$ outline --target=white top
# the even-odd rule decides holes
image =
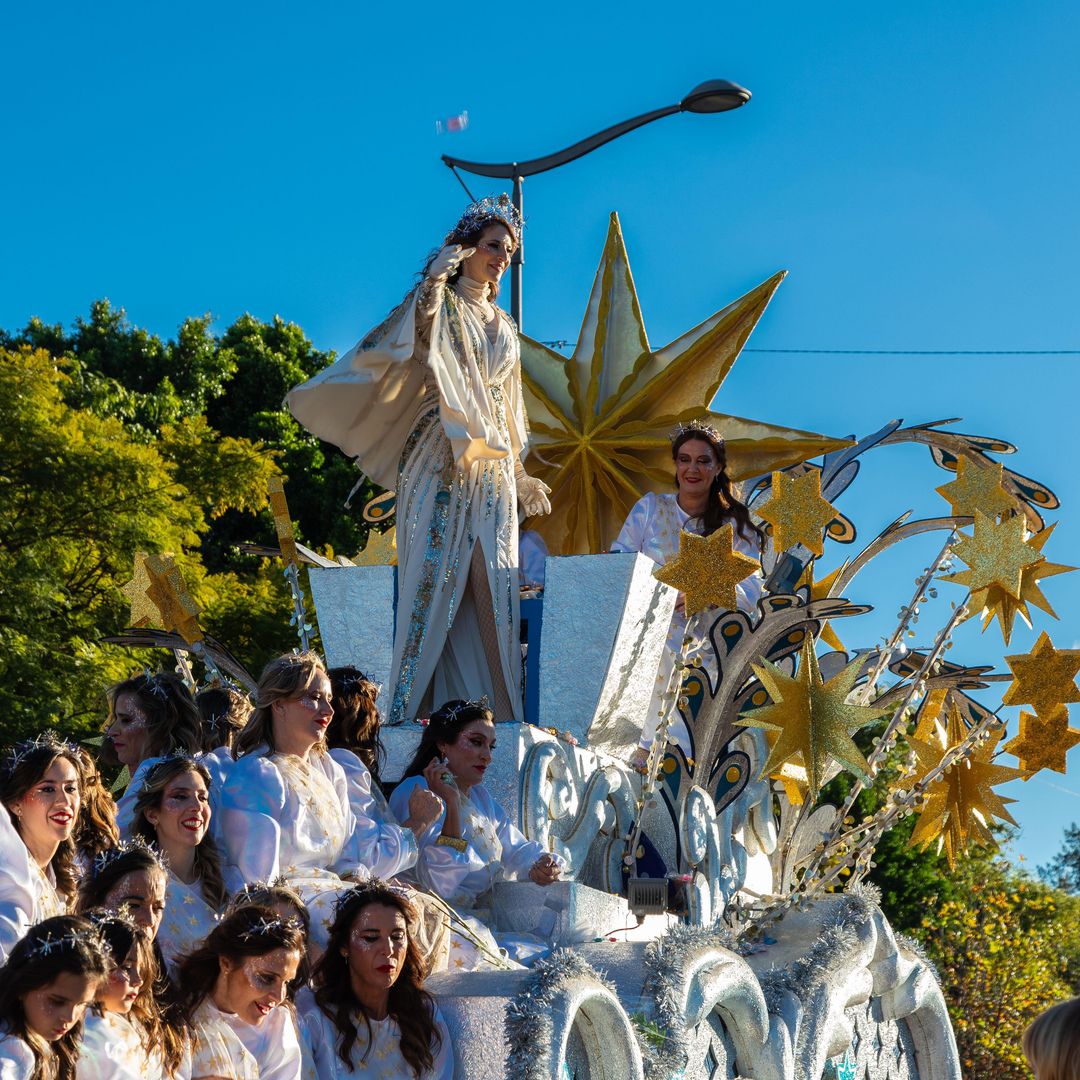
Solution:
[[[0,1038],[0,1080],[30,1080],[35,1067],[35,1057],[32,1049],[23,1039],[10,1034],[2,1034]]]
[[[467,849],[462,852],[451,846],[437,843],[445,815],[445,809],[421,837],[417,876],[420,882],[452,905],[472,907],[478,897],[489,889],[495,881],[525,879],[540,855],[549,854],[540,843],[528,840],[511,821],[505,810],[481,784],[472,788],[462,806],[463,839],[467,841]],[[411,776],[401,782],[390,797],[391,810],[400,815],[413,789],[427,783],[422,776]],[[551,856],[561,867],[566,864],[557,854]]]
[[[257,1063],[259,1080],[301,1080],[302,1056],[293,1012],[290,1006],[283,1004],[276,1007],[257,1025],[247,1023],[234,1014],[222,1013],[224,1020],[234,1032]]]
[[[0,808],[0,962],[5,961],[11,949],[32,925],[46,918],[67,913],[67,905],[55,887],[51,867],[44,871],[32,857],[17,831],[6,808]]]
[[[341,748],[329,750],[330,755],[342,768],[346,777],[350,805],[356,822],[361,859],[375,877],[388,879],[415,865],[418,853],[416,840],[411,830],[403,828],[388,810],[384,801],[374,796],[372,778],[367,766],[354,752]]]
[[[199,1080],[204,1077],[221,1077],[227,1080],[260,1080],[259,1065],[227,1021],[227,1016],[215,1007],[211,999],[207,997],[193,1015],[191,1080]]]
[[[362,1019],[357,1022],[358,1036],[352,1050],[352,1068],[347,1067],[338,1053],[340,1034],[331,1020],[312,1002],[310,1010],[304,1012],[301,1017],[311,1046],[318,1080],[343,1080],[347,1077],[361,1077],[365,1080],[415,1080],[415,1074],[402,1055],[400,1047],[400,1030],[394,1019],[371,1020],[371,1041],[369,1047],[367,1029]],[[454,1057],[449,1033],[442,1015],[436,1006],[433,1019],[442,1041],[435,1055],[432,1069],[423,1073],[420,1080],[452,1080],[454,1073]]]
[[[85,1017],[76,1072],[76,1080],[161,1080],[164,1071],[159,1057],[147,1054],[139,1027],[126,1016],[113,1012],[98,1013],[89,1009]]]
[[[199,882],[186,884],[169,871],[167,880],[166,907],[156,939],[170,968],[176,964],[178,957],[196,949],[219,922],[220,914],[208,905],[203,896]]]

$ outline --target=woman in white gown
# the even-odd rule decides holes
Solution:
[[[296,976],[304,946],[302,931],[295,921],[282,919],[270,909],[252,905],[239,908],[222,920],[203,945],[184,959],[178,973],[178,1005],[191,1030],[192,1046],[191,1080],[216,1076],[228,1080],[300,1080],[302,1065],[300,1046],[291,1013],[285,1004],[289,984]]]
[[[727,472],[724,439],[714,427],[699,420],[678,427],[672,434],[672,455],[675,466],[676,493],[648,493],[634,505],[610,551],[615,552],[640,552],[662,566],[677,555],[682,530],[708,536],[730,521],[735,551],[760,559],[764,537],[760,529],[754,524],[745,505],[734,494]],[[658,669],[656,684],[643,729],[637,761],[643,765],[669,694],[674,691],[675,665],[688,624],[681,595],[673,614],[667,644]],[[748,612],[754,612],[762,593],[762,577],[758,571],[736,586],[738,608]],[[686,730],[680,719],[670,730],[672,739],[686,745]]]
[[[0,961],[5,957],[31,925],[45,918],[66,913],[74,904],[77,888],[73,833],[80,818],[82,778],[78,748],[47,734],[13,746],[0,762],[0,905]]]
[[[423,987],[425,965],[411,933],[418,917],[402,890],[374,880],[343,894],[331,930],[328,948],[313,975],[314,993],[303,1015],[318,1080],[342,1080],[357,1076],[368,1080],[453,1080],[454,1058],[448,1030],[433,998]]]
[[[211,820],[210,795],[211,774],[202,762],[186,756],[172,756],[161,759],[147,772],[134,808],[133,834],[156,846],[164,855],[167,868],[166,906],[157,940],[166,961],[171,969],[180,956],[193,950],[211,931],[218,922],[227,900],[220,855],[213,839],[208,832]]]
[[[522,720],[518,592],[518,507],[528,515],[550,512],[546,485],[523,470],[528,433],[522,400],[518,335],[512,320],[494,304],[501,276],[520,240],[521,220],[508,198],[504,196],[472,204],[426,266],[423,280],[380,326],[325,371],[290,392],[285,401],[295,417],[314,434],[342,448],[373,481],[397,494],[398,600],[391,685],[395,688],[389,723],[411,719],[429,702],[487,693],[500,720]]]
[[[428,787],[443,800],[444,810],[421,838],[419,857],[415,873],[420,883],[449,903],[463,923],[451,919],[449,970],[470,970],[507,957],[516,962],[531,962],[548,951],[550,943],[528,934],[492,934],[487,925],[490,921],[489,892],[495,881],[528,879],[541,886],[557,881],[564,868],[563,860],[527,838],[515,826],[506,811],[481,784],[497,739],[491,711],[483,702],[450,701],[432,714],[424,729],[419,748],[392,795],[390,807],[400,813],[417,788]]]
[[[256,710],[235,744],[237,759],[230,770],[222,796],[221,824],[217,836],[227,855],[226,881],[235,890],[252,881],[272,881],[280,876],[301,894],[310,911],[313,952],[323,949],[335,899],[347,880],[371,876],[365,860],[371,831],[369,822],[357,822],[351,806],[345,773],[327,752],[324,737],[332,715],[331,686],[322,662],[313,652],[280,657],[269,664],[258,682]],[[434,817],[436,808],[428,805],[424,817],[407,820],[405,824],[420,833]]]

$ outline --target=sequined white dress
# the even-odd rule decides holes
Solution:
[[[208,997],[200,1005],[193,1016],[191,1062],[191,1080],[199,1080],[206,1077],[221,1077],[225,1080],[260,1080],[259,1065],[229,1024],[227,1015],[219,1010]]]
[[[419,883],[442,898],[470,923],[478,940],[473,941],[457,932],[451,932],[449,971],[471,970],[484,965],[483,950],[475,947],[479,943],[490,949],[493,940],[498,951],[517,962],[528,963],[547,953],[550,943],[530,934],[492,933],[486,924],[490,922],[488,890],[499,880],[528,880],[529,872],[541,855],[549,854],[540,843],[528,840],[510,819],[506,811],[481,784],[473,787],[461,806],[462,838],[468,843],[464,852],[438,842],[446,811],[422,834],[415,876]],[[405,778],[390,795],[391,810],[400,815],[407,806],[412,789],[427,784],[422,775]],[[551,855],[563,867],[561,856]]]
[[[276,1006],[257,1026],[247,1023],[234,1014],[222,1013],[222,1017],[257,1063],[259,1072],[259,1080],[300,1080],[302,1071],[301,1050],[293,1010],[288,1004]]]
[[[396,687],[388,721],[395,724],[415,716],[429,692],[433,703],[488,694],[499,720],[522,719],[519,628],[517,487],[525,476],[521,463],[527,440],[516,326],[504,312],[485,304],[481,284],[463,277],[447,289],[426,280],[376,330],[324,372],[290,392],[285,402],[298,420],[319,437],[340,446],[374,482],[397,492],[398,599],[391,684]]]
[[[678,553],[680,531],[700,533],[702,528],[700,518],[692,518],[679,506],[676,494],[650,492],[641,498],[631,510],[616,540],[611,546],[612,552],[641,552],[659,565],[664,565]],[[667,645],[658,668],[656,684],[642,732],[641,746],[651,746],[658,721],[663,696],[672,677],[675,664],[688,623],[684,613],[675,610],[672,616]],[[759,571],[735,586],[739,610],[754,612],[763,590],[763,580]],[[755,539],[749,539],[733,528],[733,546],[735,550],[755,558],[761,556]],[[672,736],[678,739],[682,725],[680,721],[672,727]]]
[[[219,922],[221,912],[213,909],[205,900],[199,882],[186,884],[169,871],[167,882],[165,910],[156,940],[169,967],[173,969],[179,957],[198,947]]]
[[[370,1080],[415,1080],[415,1074],[402,1055],[400,1047],[400,1029],[393,1019],[370,1020],[371,1038],[369,1047],[366,1024],[361,1020],[357,1023],[358,1037],[352,1051],[353,1068],[347,1067],[337,1052],[341,1036],[333,1023],[312,1000],[309,1009],[302,1014],[301,1020],[306,1029],[314,1058],[315,1069],[318,1080],[343,1080],[354,1077]],[[421,1075],[420,1080],[452,1080],[454,1073],[454,1056],[448,1030],[441,1014],[436,1006],[433,1020],[442,1038],[432,1068]]]
[[[363,879],[371,875],[363,859],[364,829],[358,828],[350,804],[345,772],[329,754],[310,753],[306,760],[289,754],[271,754],[265,745],[240,758],[232,765],[222,796],[216,839],[227,860],[226,883],[231,893],[253,881],[267,881],[282,875],[300,894],[309,908],[313,941],[324,948],[337,894],[349,885],[341,879],[346,873]]]
[[[43,870],[33,858],[15,828],[8,809],[0,807],[0,962],[6,959],[11,949],[32,925],[46,918],[67,913],[67,904],[56,889],[51,867]]]
[[[75,1080],[161,1080],[164,1071],[161,1059],[155,1054],[147,1054],[140,1030],[128,1017],[112,1012],[98,1013],[89,1009],[85,1016]]]

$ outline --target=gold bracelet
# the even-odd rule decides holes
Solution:
[[[460,852],[465,852],[468,847],[468,842],[463,838],[447,836],[441,834],[436,841],[437,845],[449,846]]]

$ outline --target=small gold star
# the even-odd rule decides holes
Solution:
[[[1016,599],[1021,597],[1022,569],[1038,562],[1043,558],[1036,548],[1024,540],[1025,520],[1024,515],[1015,515],[998,524],[980,511],[974,513],[974,536],[962,534],[954,549],[955,553],[970,569],[946,576],[944,579],[965,585],[974,593],[996,585]]]
[[[121,592],[128,598],[130,605],[129,625],[135,629],[154,625],[160,621],[160,613],[148,595],[152,583],[146,564],[148,555],[139,551],[135,556],[133,568],[133,578],[121,588]]]
[[[780,554],[800,543],[820,557],[824,552],[823,531],[836,516],[837,510],[821,496],[820,487],[821,474],[819,470],[813,469],[797,477],[778,471],[772,474],[772,496],[757,512],[758,516],[772,524],[775,551]]]
[[[953,516],[972,516],[977,510],[990,517],[1017,511],[1019,504],[1005,489],[1002,483],[1003,467],[1001,463],[982,464],[965,456],[960,456],[957,461],[956,480],[935,489],[951,505]]]
[[[1064,774],[1066,770],[1066,756],[1068,751],[1080,742],[1080,732],[1069,727],[1069,714],[1067,706],[1062,705],[1045,720],[1032,713],[1021,711],[1019,722],[1019,734],[1003,746],[1004,751],[1017,757],[1021,768],[1027,773],[1025,780],[1039,770],[1048,769]]]
[[[1006,656],[1005,660],[1013,672],[1014,679],[1002,699],[1004,705],[1030,704],[1039,716],[1045,719],[1053,715],[1061,705],[1080,701],[1080,692],[1074,680],[1080,669],[1080,650],[1055,650],[1050,638],[1044,630],[1029,654]]]
[[[151,555],[147,558],[145,564],[151,583],[147,594],[160,612],[161,626],[180,635],[188,644],[195,644],[204,638],[198,622],[199,608],[190,595],[185,582],[172,556]]]
[[[654,578],[683,592],[685,597],[685,611],[688,617],[710,605],[731,611],[737,607],[737,584],[761,568],[758,561],[733,549],[733,525],[729,522],[706,538],[684,530],[680,532],[679,551],[677,556],[666,564],[654,570]]]
[[[396,537],[396,527],[392,527],[384,532],[373,529],[369,531],[367,543],[363,550],[352,559],[354,565],[372,566],[379,565],[397,566]]]

